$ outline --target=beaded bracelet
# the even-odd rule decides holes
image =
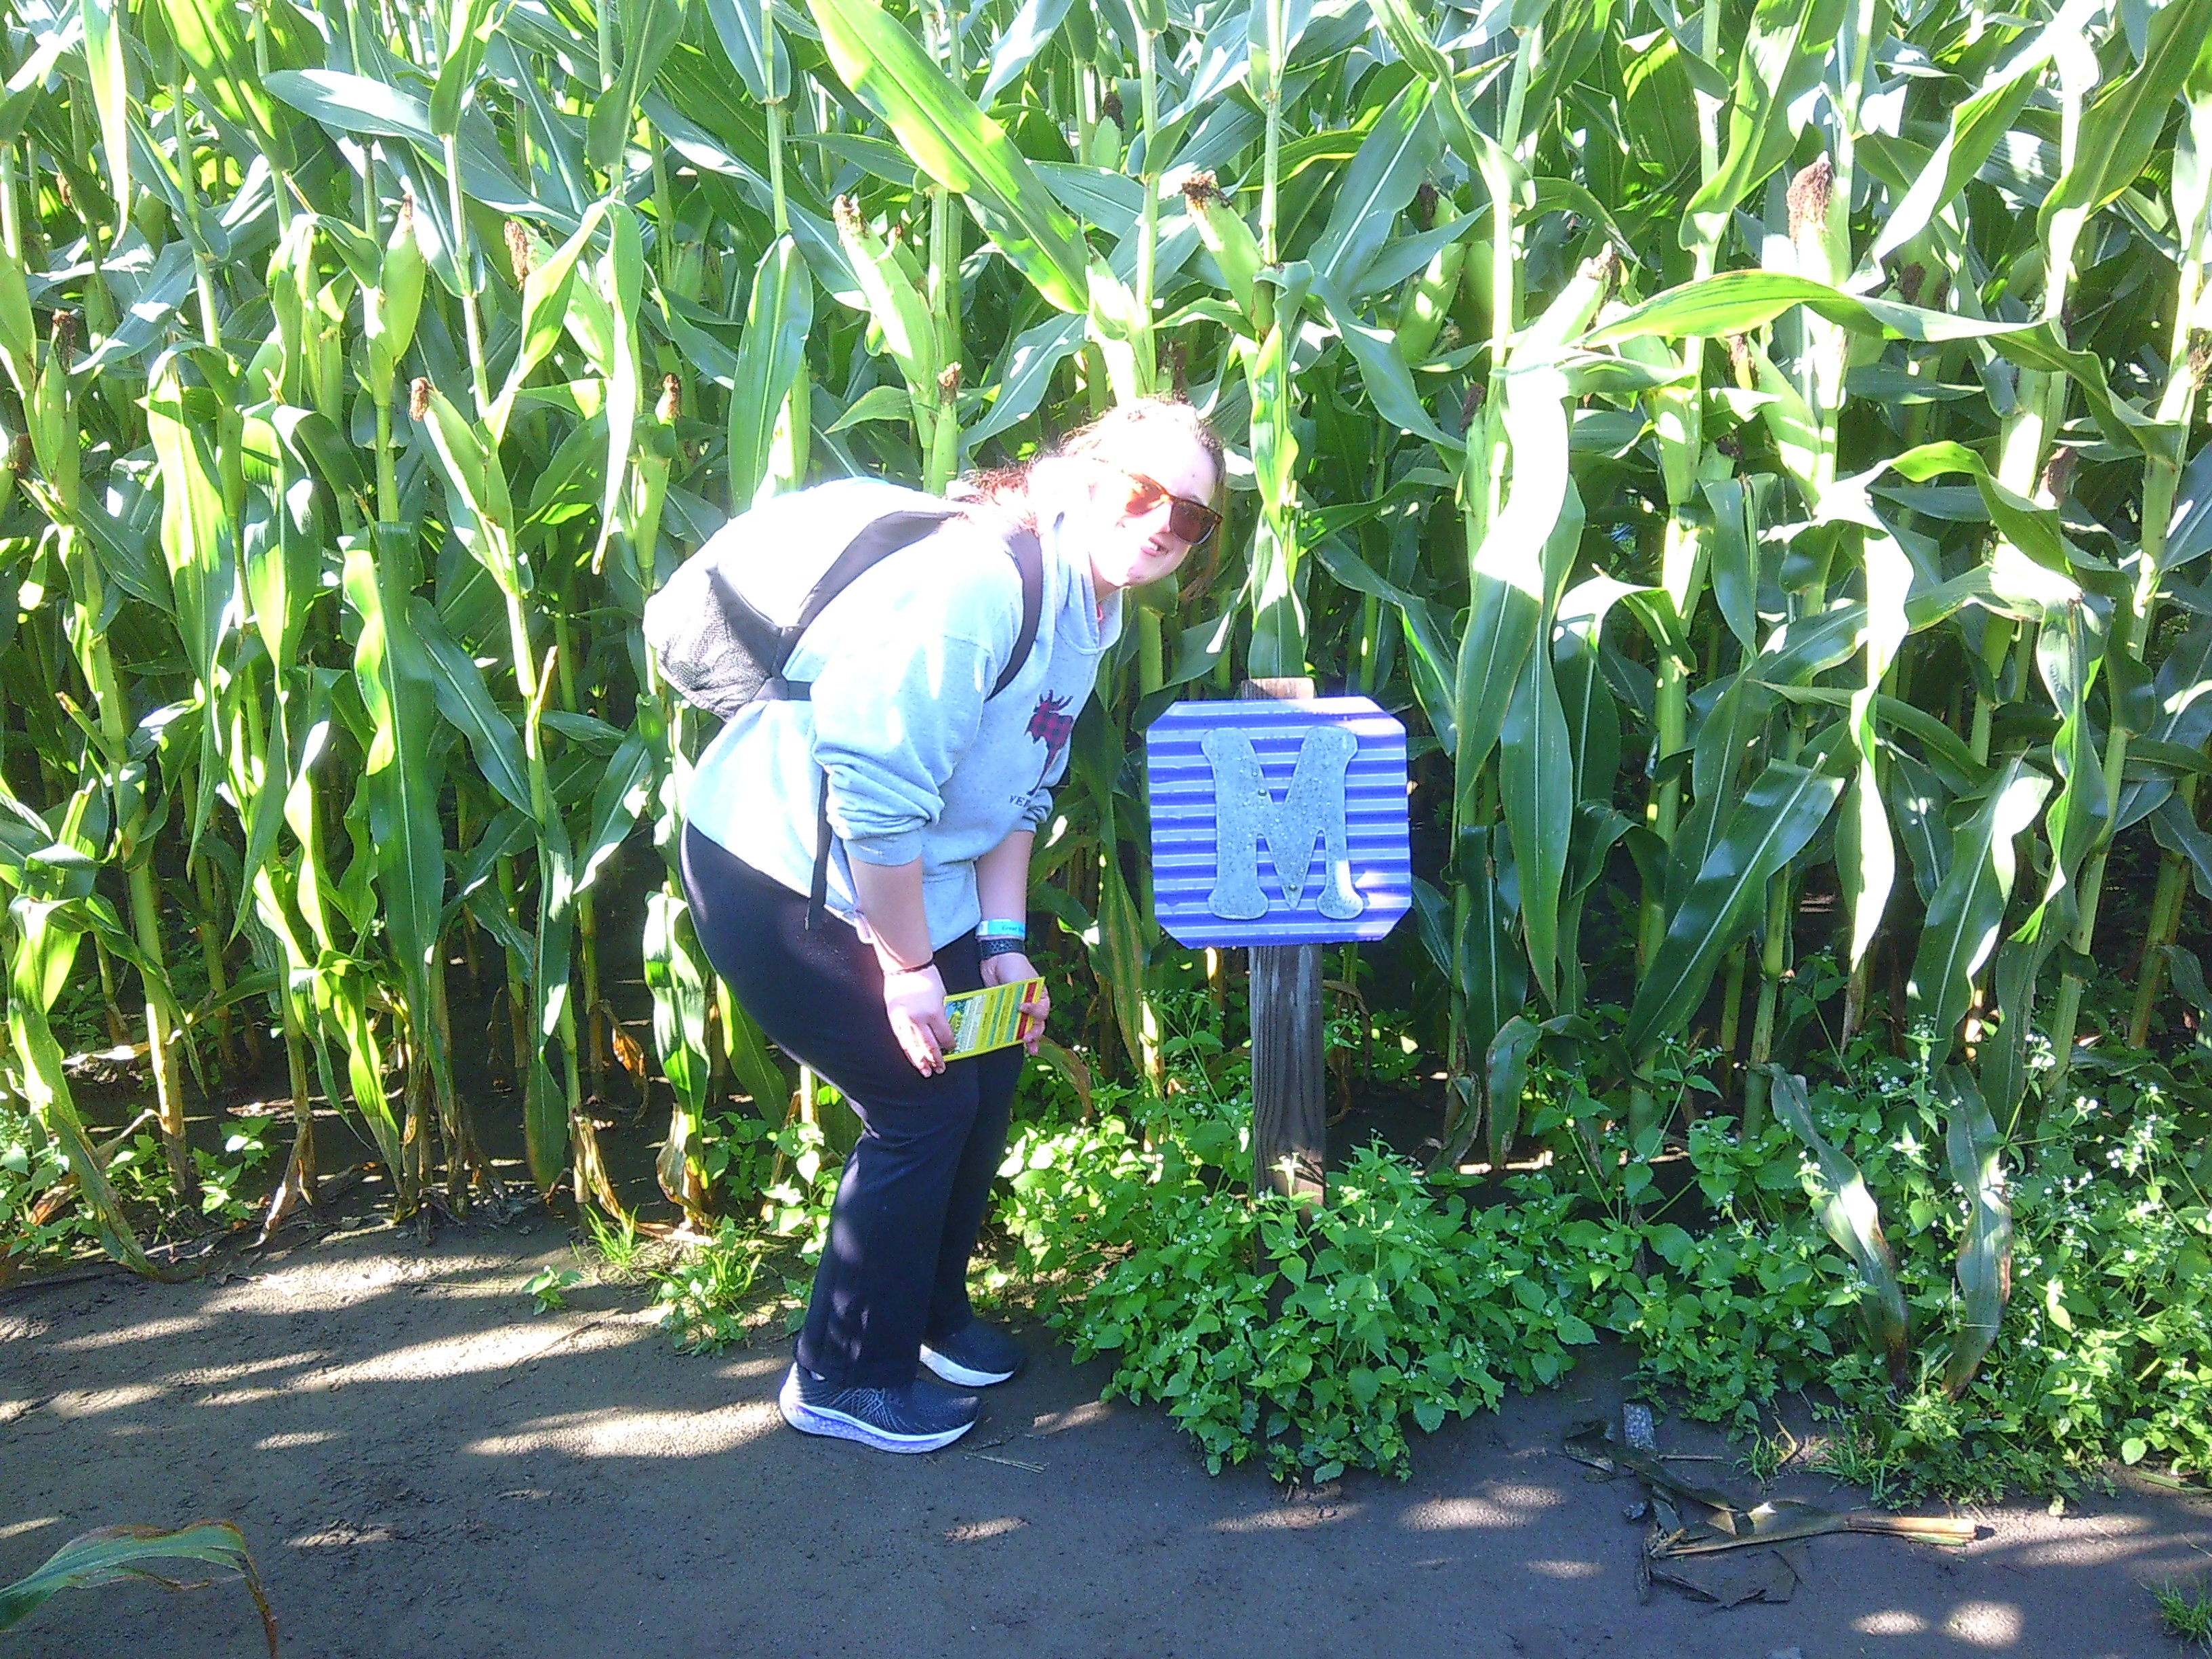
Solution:
[[[978,939],[978,953],[980,958],[988,958],[999,956],[1026,953],[1025,939],[1019,938],[983,937]]]

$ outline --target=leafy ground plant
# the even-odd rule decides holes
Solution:
[[[524,1285],[523,1292],[534,1299],[536,1312],[541,1314],[566,1310],[568,1292],[584,1282],[584,1275],[577,1270],[548,1267],[533,1274]]]
[[[2204,1362],[2212,1343],[2203,1267],[2212,1228],[2178,1123],[2146,1096],[2115,1114],[2088,1097],[2055,1122],[2034,1170],[2012,1190],[2015,1284],[1990,1362],[1955,1396],[1945,1382],[1949,1345],[1966,1316],[1954,1273],[1970,1210],[1941,1152],[1942,1107],[1923,1066],[1858,1065],[1806,1097],[1822,1139],[1848,1151],[1898,1243],[1894,1271],[1916,1334],[1904,1388],[1865,1345],[1861,1268],[1814,1218],[1821,1170],[1781,1123],[1746,1137],[1731,1118],[1701,1117],[1679,1142],[1630,1145],[1626,1123],[1565,1073],[1544,1070],[1531,1083],[1531,1128],[1551,1154],[1542,1167],[1473,1192],[1420,1177],[1406,1161],[1370,1146],[1343,1165],[1325,1212],[1241,1203],[1249,1105],[1212,1079],[1224,1058],[1189,1008],[1168,1042],[1174,1065],[1165,1099],[1105,1090],[1106,1116],[1026,1128],[1006,1158],[1009,1277],[1030,1283],[1079,1353],[1115,1358],[1114,1392],[1162,1403],[1216,1468],[1259,1455],[1279,1476],[1364,1467],[1405,1473],[1410,1432],[1494,1404],[1506,1386],[1553,1383],[1595,1333],[1617,1335],[1638,1351],[1637,1389],[1686,1415],[1753,1433],[1783,1395],[1816,1395],[1831,1423],[1815,1463],[1886,1501],[2070,1491],[2108,1459],[2207,1467]]]
[[[1146,1118],[1140,1132],[1120,1119],[1024,1135],[1006,1159],[1016,1197],[1006,1213],[1026,1277],[1068,1274],[1073,1284],[1050,1316],[1082,1358],[1106,1352],[1116,1361],[1109,1392],[1160,1404],[1197,1443],[1212,1471],[1259,1455],[1278,1478],[1331,1479],[1350,1466],[1409,1474],[1408,1423],[1427,1429],[1497,1405],[1508,1382],[1527,1389],[1556,1381],[1596,1334],[1571,1305],[1583,1291],[1566,1280],[1594,1267],[1571,1244],[1545,1253],[1572,1200],[1508,1212],[1471,1208],[1463,1194],[1431,1188],[1411,1163],[1374,1146],[1355,1153],[1334,1182],[1328,1207],[1310,1212],[1286,1200],[1249,1206],[1237,1199],[1249,1180],[1245,1140],[1233,1114],[1191,1096]]]
[[[755,1285],[767,1252],[762,1236],[726,1218],[714,1233],[656,1275],[655,1299],[661,1308],[660,1322],[682,1352],[712,1354],[744,1340],[759,1322]]]

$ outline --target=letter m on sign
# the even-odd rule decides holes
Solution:
[[[1164,928],[1186,945],[1283,945],[1381,938],[1411,906],[1405,733],[1397,721],[1366,698],[1349,697],[1290,702],[1180,702],[1162,714],[1146,732],[1156,913]]]
[[[1290,786],[1282,802],[1276,802],[1249,735],[1239,730],[1218,729],[1205,732],[1200,745],[1213,771],[1218,830],[1216,876],[1207,908],[1223,920],[1249,921],[1267,915],[1270,903],[1258,880],[1259,844],[1265,840],[1285,899],[1292,909],[1300,905],[1314,854],[1318,845],[1326,855],[1317,909],[1322,916],[1342,921],[1359,915],[1365,905],[1352,885],[1347,844],[1346,772],[1358,748],[1358,738],[1340,726],[1312,726],[1301,738]]]

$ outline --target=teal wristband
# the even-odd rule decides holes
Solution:
[[[1006,939],[1021,940],[1026,938],[1026,921],[1020,918],[994,918],[981,920],[975,929],[978,939]]]

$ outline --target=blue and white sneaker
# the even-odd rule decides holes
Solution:
[[[978,1319],[933,1346],[925,1341],[920,1351],[922,1363],[940,1379],[961,1388],[981,1388],[1004,1382],[1017,1374],[1025,1364],[1026,1355],[1018,1343],[1007,1334]]]
[[[934,1451],[958,1439],[973,1427],[980,1413],[980,1401],[972,1395],[955,1395],[915,1380],[896,1387],[837,1387],[794,1363],[779,1394],[779,1409],[787,1424],[804,1433],[852,1440],[881,1450],[902,1454]]]

